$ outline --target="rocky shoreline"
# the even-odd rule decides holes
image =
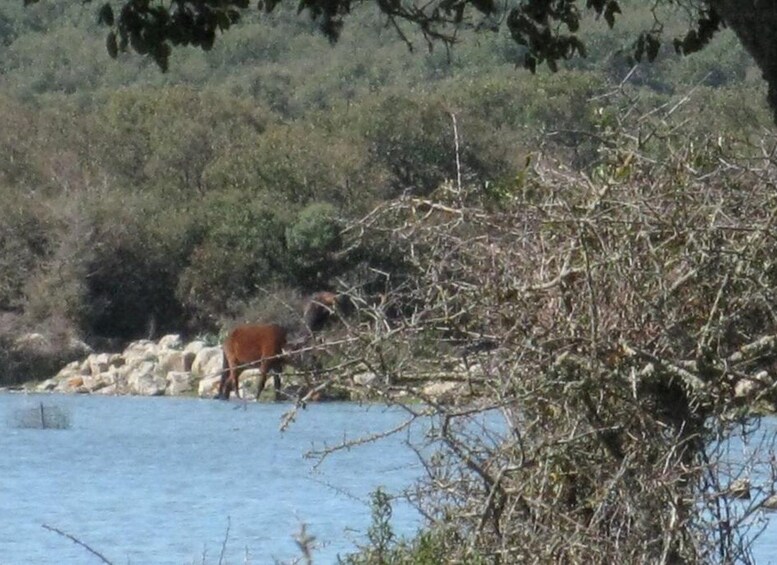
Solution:
[[[68,363],[56,375],[31,387],[36,392],[81,393],[109,395],[180,396],[191,395],[212,396],[217,388],[222,365],[221,347],[209,346],[203,341],[197,340],[185,343],[177,333],[162,337],[159,341],[141,340],[132,342],[120,353],[89,353],[85,358]]]
[[[211,398],[216,395],[222,369],[222,348],[218,345],[210,345],[202,340],[184,341],[179,334],[169,334],[157,340],[134,340],[120,353],[94,352],[83,343],[79,358],[65,365],[53,377],[40,381],[29,382],[20,388],[26,392],[76,394],[163,396],[186,396]],[[444,374],[430,375],[399,387],[391,393],[393,397],[402,397],[412,390],[420,396],[444,403],[459,403],[472,398],[471,380],[483,376],[480,365],[466,366],[462,365],[454,366]],[[341,379],[339,390],[326,390],[320,399],[363,400],[377,397],[375,388],[377,376],[368,372],[358,372]],[[255,395],[259,370],[250,368],[243,371],[240,379],[241,397],[252,399]],[[283,388],[289,398],[296,398],[304,385],[304,379],[298,374],[283,373],[282,378]],[[44,338],[34,333],[23,338],[29,343]],[[272,379],[268,379],[266,387],[272,387]]]

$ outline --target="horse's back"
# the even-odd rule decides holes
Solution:
[[[286,329],[276,324],[246,324],[235,327],[230,333],[224,342],[223,348],[226,355],[239,362],[248,362],[279,355],[286,344],[287,338]]]

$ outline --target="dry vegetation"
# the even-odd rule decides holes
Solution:
[[[431,417],[430,446],[419,450],[429,475],[413,496],[434,527],[435,541],[446,562],[611,563],[748,562],[749,540],[742,525],[773,491],[771,475],[748,505],[740,507],[722,495],[733,478],[721,462],[720,444],[733,434],[744,434],[759,422],[746,414],[761,402],[773,407],[775,392],[771,377],[777,357],[775,192],[774,139],[747,146],[724,139],[684,139],[668,113],[637,118],[633,135],[620,136],[591,175],[571,171],[538,155],[510,188],[497,193],[478,186],[448,184],[426,199],[407,197],[383,205],[348,230],[355,239],[383,241],[387,253],[406,257],[405,272],[385,276],[389,299],[367,301],[354,291],[362,316],[351,324],[341,354],[354,363],[352,372],[375,372],[374,390],[391,400],[401,393],[425,402],[407,407],[410,418]],[[455,404],[437,404],[416,386],[428,374],[444,375],[463,354],[470,375]],[[745,399],[735,393],[739,382],[757,382]],[[769,457],[763,444],[754,456]]]

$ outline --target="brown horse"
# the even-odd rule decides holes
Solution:
[[[275,324],[248,324],[238,326],[233,329],[223,343],[223,368],[217,398],[228,399],[233,389],[239,398],[239,376],[246,367],[259,365],[261,372],[257,392],[257,400],[264,388],[269,372],[273,372],[275,399],[279,400],[280,386],[280,373],[284,365],[289,363],[317,373],[320,369],[320,364],[313,354],[298,351],[311,338],[309,333],[289,344],[287,329]],[[304,320],[311,334],[321,329],[338,314],[350,311],[350,301],[345,296],[326,291],[313,293],[306,304],[303,314]],[[283,350],[288,345],[296,351],[292,353],[293,360]]]
[[[275,399],[280,400],[280,378],[279,374],[287,360],[284,351],[287,341],[287,330],[280,326],[275,324],[239,325],[233,329],[223,343],[223,372],[221,376],[217,398],[228,400],[232,389],[239,398],[239,376],[245,367],[259,365],[261,373],[258,383],[257,400],[264,388],[269,372],[273,372]]]

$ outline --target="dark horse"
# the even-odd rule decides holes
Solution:
[[[287,343],[287,330],[277,324],[238,325],[233,329],[223,343],[223,368],[217,398],[228,400],[232,389],[239,398],[239,377],[245,367],[259,365],[261,373],[258,383],[257,400],[264,388],[269,372],[273,372],[275,399],[280,400],[280,373],[286,360],[284,349]]]
[[[303,315],[304,320],[307,327],[312,333],[320,330],[339,314],[345,314],[350,310],[351,304],[347,296],[327,291],[322,291],[312,294],[305,307]]]

